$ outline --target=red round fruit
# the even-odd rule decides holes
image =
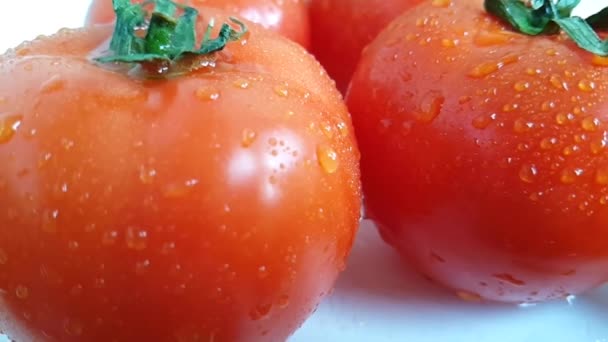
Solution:
[[[227,44],[224,50],[201,56],[188,55],[171,63],[169,73],[150,77],[140,68],[96,62],[91,59],[106,49],[112,27],[100,26],[65,31],[24,44],[0,58],[0,209],[0,302],[4,312],[0,319],[0,330],[17,340],[104,341],[284,341],[306,319],[332,287],[345,262],[358,226],[360,204],[358,154],[349,115],[336,89],[315,60],[300,47],[256,25],[248,24],[249,34],[240,41]],[[228,16],[218,10],[200,8],[205,18],[197,32],[203,32],[210,17],[216,20],[213,39]]]
[[[347,96],[362,154],[362,175],[368,215],[376,221],[385,239],[429,277],[469,296],[509,302],[541,301],[581,293],[608,280],[608,92],[608,61],[581,49],[564,35],[533,37],[514,32],[482,10],[481,0],[428,1],[395,20],[364,52]]]

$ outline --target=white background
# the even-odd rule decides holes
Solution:
[[[525,308],[495,304],[464,303],[449,293],[429,283],[413,272],[407,270],[394,253],[379,238],[374,227],[367,221],[362,226],[346,272],[340,278],[335,292],[290,340],[290,342],[335,341],[362,342],[598,342],[608,342],[608,288],[601,289],[575,299],[572,303],[556,302]],[[1,0],[3,13],[0,23],[0,51],[15,45],[26,39],[31,39],[40,34],[50,34],[62,27],[76,27],[81,26],[88,4],[88,0]],[[583,14],[590,9],[600,8],[608,5],[608,0],[583,0],[583,6],[578,12]]]

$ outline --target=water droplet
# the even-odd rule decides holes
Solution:
[[[513,35],[508,33],[504,31],[494,31],[480,30],[474,38],[474,44],[481,47],[499,45],[503,45],[510,41]]]
[[[255,321],[263,319],[268,318],[271,310],[272,308],[272,304],[260,304],[255,307],[249,314],[250,318]]]
[[[469,72],[469,76],[476,78],[482,78],[489,75],[494,73],[501,69],[506,65],[514,63],[519,60],[519,56],[513,55],[507,55],[498,61],[481,63],[475,67]]]
[[[522,134],[525,133],[529,132],[533,127],[534,129],[534,123],[526,120],[522,118],[518,118],[514,123],[513,128],[514,132]]]
[[[566,156],[570,156],[581,151],[580,147],[577,145],[576,145],[565,146],[562,152],[563,155]]]
[[[520,180],[526,183],[533,183],[538,175],[538,171],[535,165],[533,164],[525,164],[520,168],[519,175]]]
[[[112,231],[107,231],[103,232],[102,237],[102,244],[107,246],[115,244],[118,237],[118,232],[114,230],[110,230]]]
[[[152,184],[154,180],[157,175],[157,171],[144,165],[141,165],[139,169],[139,178],[142,183],[147,185]]]
[[[277,304],[280,309],[284,309],[288,307],[290,303],[290,299],[288,295],[281,295],[278,300]]]
[[[21,124],[22,116],[20,115],[6,115],[0,114],[0,144],[9,142],[17,131]]]
[[[8,260],[8,255],[4,249],[0,248],[0,265],[3,265],[7,264]]]
[[[175,251],[176,246],[175,242],[172,241],[163,243],[161,249],[161,253],[166,255],[171,253],[174,251]]]
[[[344,122],[339,122],[336,126],[339,133],[340,133],[342,137],[347,137],[349,134],[349,129],[346,123]]]
[[[492,276],[497,279],[519,287],[520,286],[524,286],[526,283],[523,281],[518,279],[512,275],[510,274],[496,274]]]
[[[260,266],[258,269],[258,276],[260,279],[264,279],[264,278],[268,277],[269,273],[269,272],[266,266]]]
[[[105,287],[106,283],[106,282],[104,278],[96,278],[94,281],[94,287],[98,289],[101,289]]]
[[[142,275],[146,273],[151,263],[148,259],[145,260],[136,262],[135,269],[135,273],[138,275]]]
[[[195,95],[199,100],[206,101],[214,101],[219,99],[220,97],[220,93],[217,89],[210,87],[201,87],[195,91]]]
[[[278,96],[283,97],[287,97],[289,94],[288,88],[284,85],[279,85],[274,87],[274,91]]]
[[[19,299],[24,300],[28,298],[29,296],[29,290],[26,286],[20,285],[18,285],[15,289],[15,294]]]
[[[600,154],[606,147],[608,143],[604,138],[599,138],[601,139],[597,139],[590,142],[590,149],[593,154]]]
[[[74,251],[78,249],[79,247],[79,243],[76,241],[72,240],[68,242],[68,249],[72,251]]]
[[[517,92],[522,92],[530,88],[530,83],[526,81],[519,81],[514,84],[514,90],[519,91]]]
[[[169,183],[163,187],[163,196],[167,198],[180,198],[185,196],[192,192],[194,189],[200,182],[198,179],[190,179],[180,183]]]
[[[135,227],[128,227],[126,231],[125,237],[125,241],[129,249],[133,249],[139,251],[144,250],[147,246],[148,233],[146,230]]]
[[[600,166],[596,171],[595,180],[597,184],[602,185],[608,185],[608,166]]]
[[[450,6],[451,4],[451,0],[432,0],[432,6],[436,7],[445,8]]]
[[[516,103],[511,103],[513,104],[505,104],[502,109],[505,112],[511,112],[518,109],[519,107],[520,106]]]
[[[337,152],[331,147],[327,145],[319,145],[317,149],[317,156],[319,164],[324,171],[330,174],[334,173],[337,171],[339,164]]]
[[[552,74],[549,79],[550,83],[554,88],[562,90],[569,90],[569,86],[559,75],[555,74]]]
[[[445,38],[441,40],[441,43],[443,47],[449,48],[457,46],[459,44],[459,40],[457,39],[445,39]]]
[[[278,144],[278,140],[276,138],[272,137],[273,138],[269,138],[268,143],[271,146],[276,146]]]
[[[233,83],[235,87],[242,89],[247,89],[249,86],[249,81],[245,79],[241,78],[239,78]]]
[[[560,181],[564,184],[572,184],[576,182],[578,178],[584,174],[584,170],[579,168],[567,168],[561,171]]]
[[[42,217],[41,228],[44,232],[49,233],[55,233],[57,230],[57,222],[59,215],[59,210],[45,210]]]
[[[482,301],[482,297],[478,294],[466,291],[459,291],[458,293],[457,291],[457,296],[461,299],[468,302],[480,302]]]
[[[554,48],[550,48],[545,51],[546,56],[547,55],[550,56],[554,56],[558,55],[558,53]]]
[[[546,101],[544,101],[541,105],[541,111],[547,112],[555,108],[556,107],[556,103],[554,101],[548,100]]]
[[[482,114],[476,117],[472,120],[472,124],[474,128],[480,129],[484,129],[488,127],[497,117],[496,113],[491,113],[493,114]]]
[[[40,92],[43,93],[50,93],[58,91],[64,88],[65,86],[65,80],[63,80],[59,75],[55,75],[43,83],[42,84],[40,88]]]
[[[558,139],[554,137],[549,137],[541,140],[540,145],[541,149],[546,150],[547,150],[551,149],[558,144]]]
[[[243,130],[241,143],[243,147],[248,147],[252,145],[255,140],[257,136],[256,132],[250,129],[247,128]]]
[[[71,319],[66,319],[64,323],[64,329],[65,333],[71,336],[80,336],[83,332],[83,327],[79,320]]]
[[[585,131],[592,132],[596,131],[600,124],[601,123],[599,119],[595,117],[590,116],[586,116],[581,122],[581,126]]]
[[[575,118],[574,114],[570,113],[557,113],[555,119],[557,124],[562,125],[564,125],[570,122]]]
[[[444,258],[437,254],[433,252],[431,252],[430,257],[431,255],[431,259],[437,262],[441,263],[445,263],[447,261]]]
[[[592,81],[584,79],[579,81],[578,86],[579,90],[586,92],[590,92],[594,90],[596,86],[596,84]]]
[[[440,113],[444,105],[445,99],[440,92],[436,91],[428,91],[423,97],[421,103],[419,107],[419,113],[417,113],[417,117],[418,121],[425,123],[429,123],[433,121]]]

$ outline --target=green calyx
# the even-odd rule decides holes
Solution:
[[[110,46],[110,54],[96,59],[98,62],[105,63],[119,62],[126,63],[157,62],[173,62],[189,55],[206,55],[223,49],[228,42],[239,40],[247,31],[245,24],[234,18],[229,18],[233,23],[239,26],[240,31],[236,31],[227,23],[222,24],[217,38],[211,38],[211,32],[214,27],[214,21],[210,20],[200,47],[196,47],[196,24],[199,14],[197,10],[191,7],[180,5],[171,0],[150,0],[140,4],[132,4],[130,0],[113,0],[113,5],[116,16],[116,23]],[[149,11],[145,9],[153,8]]]
[[[608,56],[608,40],[602,40],[594,30],[608,28],[608,7],[585,19],[576,16],[572,16],[572,12],[580,2],[580,0],[531,0],[528,5],[520,0],[483,0],[486,11],[509,23],[516,30],[527,35],[556,34],[563,30],[580,48],[600,56]]]

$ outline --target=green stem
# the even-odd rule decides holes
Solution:
[[[212,39],[210,35],[214,24],[211,19],[200,47],[196,47],[196,25],[198,17],[198,11],[192,7],[180,5],[171,0],[150,0],[140,4],[132,4],[130,0],[113,0],[113,6],[117,18],[114,31],[110,45],[110,54],[96,59],[102,63],[114,63],[175,62],[187,56],[209,54],[222,50],[229,42],[239,40],[247,31],[246,25],[235,18],[230,18],[231,22],[237,25],[241,30],[237,31],[227,23],[222,24],[218,36]],[[136,30],[147,27],[145,38],[138,35]],[[149,13],[146,9],[149,4],[154,8]]]
[[[508,23],[517,31],[527,35],[556,34],[563,30],[580,48],[600,56],[608,56],[608,40],[602,40],[594,30],[608,28],[608,7],[586,19],[572,15],[572,11],[579,5],[580,0],[538,0],[531,0],[529,7],[520,0],[484,0],[485,10]]]

